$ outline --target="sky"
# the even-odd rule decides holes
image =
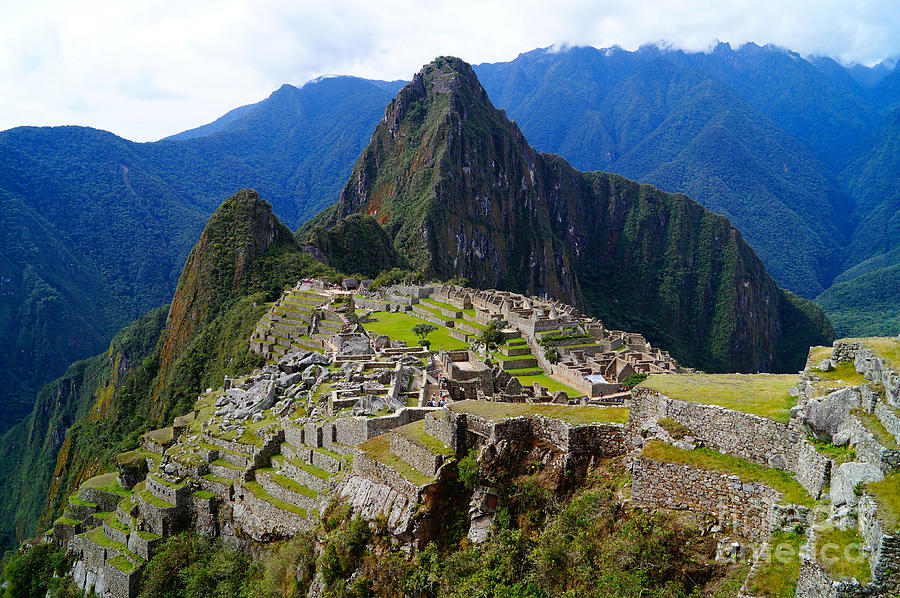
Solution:
[[[618,46],[632,50],[647,42],[702,52],[721,40],[737,47],[746,42],[773,43],[807,55],[826,55],[845,63],[871,64],[900,55],[900,0],[562,0],[493,2],[489,0],[432,1],[428,0],[217,0],[149,1],[139,0],[0,0],[0,130],[22,125],[82,125],[105,129],[137,142],[153,140],[212,121],[232,108],[261,100],[284,83],[299,85],[322,74],[345,74],[389,80],[407,79],[437,55],[456,55],[472,63],[506,61],[534,48],[567,45]]]

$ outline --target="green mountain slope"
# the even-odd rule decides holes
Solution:
[[[176,140],[137,144],[101,131],[78,127],[20,128],[0,132],[0,329],[10,342],[0,347],[0,370],[6,383],[0,389],[0,432],[27,414],[41,385],[62,374],[70,363],[101,351],[118,329],[149,309],[170,300],[183,262],[209,215],[223,198],[250,184],[263,191],[293,227],[335,200],[370,132],[398,84],[342,77],[307,84],[303,89],[285,85],[265,101],[237,110],[237,114]]]
[[[114,454],[134,448],[140,435],[189,410],[201,389],[220,384],[223,376],[259,364],[259,356],[249,352],[249,338],[266,305],[280,295],[285,286],[305,276],[340,276],[337,272],[315,261],[300,250],[290,231],[273,215],[271,206],[251,190],[243,190],[227,200],[213,213],[185,264],[170,308],[155,309],[116,336],[107,352],[72,365],[61,378],[44,387],[30,415],[0,438],[0,492],[7,497],[0,509],[0,550],[34,533],[40,524],[48,525],[79,481],[111,467]]]
[[[852,222],[847,218],[852,202],[808,148],[767,114],[780,114],[780,105],[759,104],[764,97],[742,83],[744,77],[765,75],[767,60],[794,63],[781,52],[761,51],[759,56],[747,56],[747,50],[703,57],[647,47],[633,53],[614,49],[575,48],[562,52],[530,52],[509,63],[487,64],[475,67],[492,99],[510,113],[536,148],[560,154],[581,170],[605,169],[674,192],[685,192],[711,210],[725,215],[741,229],[777,282],[809,298],[826,288],[844,263],[842,254]],[[818,73],[811,64],[804,62],[807,70]]]
[[[613,324],[639,330],[687,364],[716,371],[796,370],[806,353],[784,343],[787,312],[794,314],[790,331],[804,341],[829,342],[833,332],[817,308],[786,295],[765,272],[763,266],[730,223],[683,196],[674,196],[611,174],[577,172],[559,157],[535,153],[515,124],[493,107],[470,66],[455,58],[441,58],[423,68],[388,107],[369,144],[360,157],[336,207],[320,217],[323,224],[340,227],[342,220],[360,213],[369,214],[383,226],[398,253],[409,264],[439,278],[464,277],[477,286],[502,288],[571,301]]]

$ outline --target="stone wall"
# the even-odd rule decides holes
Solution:
[[[458,443],[458,420],[450,410],[446,409],[440,409],[432,412],[426,415],[424,425],[424,432],[429,435],[439,440],[456,451]]]
[[[141,579],[142,569],[136,569],[129,573],[119,570],[107,561],[104,566],[104,583],[108,594],[116,598],[131,598],[138,594]]]
[[[864,539],[874,580],[881,586],[885,593],[895,594],[900,591],[900,536],[887,534],[877,516],[877,505],[872,497],[864,493],[860,500],[858,510],[858,519],[859,531]]]
[[[794,471],[798,462],[800,434],[785,424],[759,416],[740,412],[713,405],[696,404],[670,398],[649,388],[638,387],[633,390],[629,424],[633,434],[639,434],[641,428],[654,424],[661,418],[672,418],[687,427],[691,435],[713,450],[768,466],[773,466]]]
[[[359,309],[363,309],[371,311],[388,311],[388,304],[385,302],[357,296],[353,296],[353,300],[354,306]]]
[[[885,428],[885,429],[897,439],[900,438],[900,417],[895,412],[882,401],[876,401],[874,407],[874,412]]]
[[[821,495],[824,488],[828,485],[831,473],[832,461],[818,452],[815,447],[804,439],[801,441],[797,456],[797,463],[795,469],[796,479],[816,501]]]
[[[772,505],[780,499],[780,494],[767,486],[743,482],[735,476],[701,470],[682,465],[660,462],[645,458],[638,458],[634,460],[632,495],[635,501],[662,508],[697,511],[717,516],[722,523],[732,526],[735,533],[755,542],[763,542],[770,536],[771,528]]]
[[[410,465],[426,476],[435,477],[444,460],[443,455],[431,453],[428,449],[416,443],[409,438],[395,430],[391,432],[390,439],[390,449],[391,453]]]
[[[421,489],[392,468],[367,456],[363,451],[357,450],[353,462],[353,474],[367,479],[378,484],[382,484],[390,487],[407,498],[411,503],[417,503]]]
[[[891,406],[900,407],[900,374],[882,358],[858,341],[839,341],[834,342],[831,359],[835,361],[853,361],[857,371],[865,376],[868,381],[883,384],[887,401]]]
[[[402,535],[411,531],[411,522],[418,506],[415,500],[411,500],[403,493],[399,492],[389,485],[370,480],[353,474],[339,491],[356,513],[370,522],[381,516],[385,517],[389,530],[396,535]]]
[[[258,498],[244,486],[238,485],[235,489],[232,516],[235,527],[239,526],[257,541],[267,541],[281,537],[290,537],[310,527],[310,522],[299,514],[283,510],[264,500]]]
[[[847,430],[851,433],[852,443],[855,444],[856,460],[872,464],[880,469],[885,475],[900,469],[900,451],[885,448],[863,424],[857,417],[851,416],[848,421]]]

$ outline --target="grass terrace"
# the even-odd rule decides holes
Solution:
[[[789,395],[789,388],[797,384],[797,375],[757,374],[752,375],[742,374],[665,374],[652,375],[639,385],[661,393],[671,398],[697,404],[716,405],[730,409],[771,419],[786,424],[790,418],[790,409],[797,404],[797,398]]]
[[[784,502],[812,506],[815,502],[789,472],[764,466],[742,459],[723,454],[704,447],[693,450],[686,450],[658,441],[649,441],[643,450],[643,456],[656,461],[683,465],[703,470],[737,476],[745,482],[764,484],[782,493]]]
[[[879,519],[885,528],[886,533],[894,534],[900,531],[900,473],[895,473],[887,476],[882,481],[866,483],[865,490],[872,495],[878,506],[878,513]]]
[[[424,420],[421,420],[402,426],[396,429],[397,433],[401,434],[419,446],[425,448],[433,454],[440,454],[449,457],[454,457],[454,451],[448,446],[436,438],[425,433],[424,428]]]
[[[465,413],[474,415],[497,422],[512,417],[539,415],[554,419],[558,419],[574,425],[579,425],[597,423],[614,423],[623,424],[628,421],[629,411],[626,407],[577,406],[476,401],[467,400],[450,404],[449,409],[457,413]]]
[[[89,502],[84,500],[79,497],[77,491],[68,497],[68,503],[74,506],[78,506],[91,508],[95,508],[99,505],[96,503]]]
[[[54,520],[54,525],[68,525],[73,526],[77,525],[82,522],[68,517],[63,515]]]
[[[365,330],[378,335],[385,335],[394,340],[404,341],[411,347],[420,345],[418,339],[412,331],[414,326],[427,322],[415,316],[406,313],[374,312],[369,316],[376,321],[363,324]],[[438,326],[436,331],[426,337],[431,342],[430,349],[435,350],[452,350],[465,349],[469,346],[466,342],[450,337],[447,327]]]
[[[525,376],[517,376],[518,380],[522,386],[531,386],[534,382],[538,382],[542,386],[548,389],[551,394],[559,390],[564,391],[570,397],[574,397],[583,396],[584,394],[544,374],[539,375]],[[536,368],[528,368],[532,370]]]
[[[900,372],[900,340],[896,337],[867,337],[865,338],[858,338],[844,339],[850,341],[857,341],[883,358],[890,365],[896,370]]]
[[[838,446],[817,440],[810,435],[807,435],[807,440],[819,453],[835,462],[835,467],[847,462],[854,461],[856,457],[855,447],[850,445]]]
[[[171,443],[174,439],[174,430],[172,426],[155,430],[146,433],[145,437],[163,445]]]
[[[233,485],[234,481],[233,479],[225,478],[211,474],[206,474],[201,477],[208,481],[217,483],[221,484],[225,486],[229,486]]]
[[[129,496],[131,492],[125,489],[119,484],[118,477],[118,473],[114,472],[108,473],[93,477],[82,483],[81,487],[93,489],[101,491],[113,493],[124,497]]]
[[[204,500],[210,500],[216,497],[214,493],[204,490],[196,490],[191,495]]]
[[[308,517],[305,509],[276,498],[267,493],[258,482],[251,481],[249,482],[244,482],[243,486],[247,489],[258,499],[268,502],[273,505],[282,510],[299,515],[304,518]]]
[[[829,346],[816,346],[810,348],[808,355],[807,364],[809,367],[813,367],[819,364],[822,360],[830,358],[833,348]]]
[[[842,530],[830,527],[817,530],[816,537],[816,558],[834,580],[839,580],[845,577],[855,578],[864,584],[872,580],[868,559],[863,551],[864,540],[857,529]]]
[[[856,371],[853,362],[848,361],[837,363],[832,371],[825,372],[815,367],[810,367],[810,372],[814,374],[822,380],[816,385],[819,390],[819,394],[825,394],[832,389],[857,386],[867,381],[864,376]]]
[[[900,450],[900,445],[898,445],[896,438],[886,429],[882,423],[874,413],[870,413],[856,408],[852,413],[875,438],[881,445],[888,449],[895,450]]]
[[[747,585],[753,596],[763,596],[767,598],[791,598],[795,597],[800,570],[799,552],[801,547],[805,542],[805,535],[793,532],[775,531],[769,541],[769,553],[761,557],[759,566]]]
[[[384,434],[370,439],[359,445],[359,449],[367,456],[376,461],[384,464],[390,467],[402,475],[405,479],[418,486],[422,486],[435,482],[434,478],[423,474],[395,455],[390,452],[390,439],[388,434]]]
[[[121,555],[118,555],[108,560],[109,564],[120,571],[126,573],[130,573],[137,569],[137,565],[133,563],[125,557]]]
[[[166,509],[174,507],[175,505],[163,499],[158,497],[150,492],[146,490],[140,493],[141,498],[150,504],[159,508]]]

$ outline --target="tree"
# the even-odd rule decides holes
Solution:
[[[492,320],[488,326],[482,331],[475,341],[475,345],[483,346],[487,351],[495,349],[505,341],[504,336],[498,322],[496,320]]]
[[[422,324],[418,324],[412,328],[412,332],[416,335],[419,340],[420,346],[429,347],[431,342],[425,338],[430,334],[438,330],[436,326],[424,323]]]

